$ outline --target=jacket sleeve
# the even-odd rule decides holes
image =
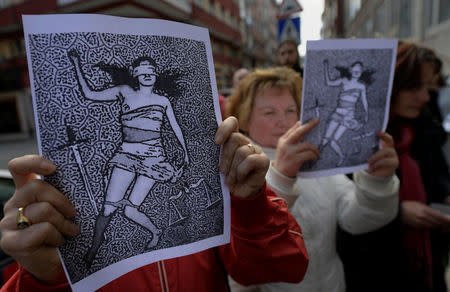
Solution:
[[[285,200],[288,208],[291,208],[300,194],[300,191],[297,185],[297,178],[288,177],[278,171],[273,165],[273,161],[272,161],[266,176],[267,185],[274,191],[277,195]]]
[[[39,281],[32,275],[21,266],[12,277],[1,287],[1,291],[16,292],[22,291],[51,292],[49,291],[56,292],[71,291],[69,284],[66,279],[64,274],[61,279],[61,284],[57,285],[47,285]]]
[[[284,200],[278,197],[266,185],[257,196],[244,199],[231,196],[231,235],[230,244],[219,247],[219,254],[227,272],[235,281],[243,285],[259,284],[271,282],[283,282],[296,283],[301,281],[305,275],[308,264],[308,257],[300,228],[293,216],[288,212]]]
[[[334,176],[336,189],[338,198],[337,205],[338,222],[341,228],[352,234],[361,234],[375,230],[385,225],[390,222],[397,216],[399,198],[398,200],[399,181],[396,175],[386,178],[381,178],[373,176],[364,171],[359,171],[354,174],[354,182],[343,176]]]

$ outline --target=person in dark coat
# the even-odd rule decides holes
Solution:
[[[450,229],[450,218],[429,206],[431,202],[448,203],[450,192],[450,177],[447,163],[441,149],[446,136],[436,115],[432,110],[433,106],[429,90],[439,69],[436,56],[432,50],[420,47],[411,43],[401,42],[398,48],[395,74],[391,98],[390,119],[387,130],[394,138],[400,163],[398,173],[401,182],[399,195],[400,201],[399,215],[388,225],[373,232],[357,236],[352,236],[340,230],[338,234],[338,251],[343,261],[348,291],[394,291],[447,292],[444,279],[444,258],[448,256],[448,233],[443,231]]]

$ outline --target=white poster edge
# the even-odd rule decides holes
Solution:
[[[331,45],[332,47],[339,46],[335,49],[392,49],[392,55],[390,72],[385,111],[383,123],[380,131],[386,131],[389,119],[390,104],[395,68],[397,51],[398,39],[327,39],[325,40],[308,40],[306,44],[306,51],[311,50],[318,50],[329,49]],[[309,178],[334,175],[336,174],[349,173],[360,170],[368,169],[368,163],[358,165],[349,167],[342,167],[324,170],[314,171],[303,171],[299,170],[297,173],[297,177]],[[304,116],[303,112],[304,106],[304,101],[303,97],[301,101],[300,118],[300,123],[303,123],[302,117]],[[308,59],[306,53],[304,61],[304,68],[306,68]],[[306,86],[302,86],[302,98],[304,95]],[[305,84],[308,76],[304,74],[303,84]],[[379,148],[381,148],[381,140],[379,143]]]
[[[212,51],[208,29],[192,25],[159,19],[129,18],[95,14],[60,14],[38,15],[26,15],[22,15],[25,44],[26,49],[30,47],[28,35],[40,33],[94,32],[130,34],[130,30],[127,30],[128,25],[120,25],[118,30],[112,30],[108,24],[111,21],[124,21],[133,23],[133,28],[133,34],[142,35],[148,35],[153,33],[173,37],[186,38],[186,33],[181,33],[185,27],[189,30],[189,36],[197,36],[189,39],[204,42],[206,48],[208,64],[216,121],[219,126],[222,121],[213,60]],[[216,246],[229,243],[231,234],[231,210],[230,193],[228,188],[225,183],[225,176],[220,172],[220,177],[222,189],[224,216],[224,230],[223,234],[185,245],[170,248],[165,250],[177,249],[183,247],[195,252],[178,252],[171,251],[171,258],[190,254]],[[35,128],[36,132],[39,155],[43,156],[41,145],[39,121],[36,106],[36,101],[33,72],[31,72],[32,66],[30,51],[27,49],[26,51],[29,74],[34,116],[36,124]],[[82,290],[78,290],[79,283],[91,277],[92,275],[74,284],[71,281],[60,253],[59,249],[57,249],[58,254],[62,262],[63,268],[72,289],[79,291],[85,291],[89,288],[81,284]],[[93,30],[89,23],[94,20],[101,23],[103,30]],[[83,21],[75,27],[73,20],[79,17],[83,18]],[[157,24],[156,27],[161,27],[164,23],[164,34],[159,29],[155,29],[149,24]],[[169,258],[163,250],[156,252],[156,254],[162,254],[164,260]],[[64,25],[56,26],[52,22],[60,19]],[[146,29],[138,28],[134,27],[136,24],[145,24]],[[107,267],[101,271],[117,264],[121,264],[131,258],[129,258]],[[44,18],[53,20],[50,22],[39,22]],[[204,245],[196,249],[189,246],[193,245]],[[108,283],[106,282],[96,288],[97,289]],[[41,25],[35,25],[37,20]],[[222,146],[219,153],[222,154]],[[140,257],[149,253],[139,255]]]

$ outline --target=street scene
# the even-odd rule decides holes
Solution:
[[[450,0],[128,0],[0,0],[0,291],[68,290],[207,291],[409,291],[450,292]],[[45,24],[35,21],[32,33],[24,33],[24,15],[62,15]],[[102,27],[79,23],[75,15],[91,15],[93,21],[115,16]],[[389,42],[388,49],[378,43]]]

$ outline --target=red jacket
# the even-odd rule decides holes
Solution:
[[[226,106],[227,101],[225,97],[221,95],[219,95],[219,102],[221,114],[222,116],[222,120],[226,119],[225,118],[225,114]]]
[[[98,291],[210,291],[219,292],[227,290],[227,274],[231,275],[237,282],[245,285],[279,281],[295,283],[302,280],[306,271],[308,263],[308,258],[302,237],[300,228],[293,217],[288,212],[284,201],[279,198],[269,189],[264,188],[256,197],[244,199],[231,196],[231,240],[230,244],[206,250],[195,254],[154,263],[128,273],[103,287]],[[48,286],[41,283],[21,267],[3,287],[1,291],[64,291],[71,290],[67,282],[58,286]]]

